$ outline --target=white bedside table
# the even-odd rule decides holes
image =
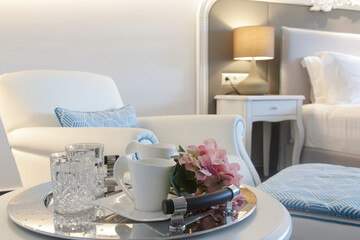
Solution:
[[[297,95],[259,95],[255,96],[247,95],[217,95],[215,98],[217,102],[217,114],[237,114],[243,117],[246,127],[246,131],[244,141],[245,147],[249,156],[251,157],[251,135],[253,122],[263,121],[263,151],[264,175],[268,177],[269,171],[269,158],[271,131],[271,122],[276,122],[290,120],[291,124],[291,129],[294,134],[294,146],[292,156],[292,164],[294,165],[299,163],[299,159],[304,139],[304,130],[302,120],[302,102],[305,96]]]

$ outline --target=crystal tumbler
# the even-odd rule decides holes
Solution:
[[[91,209],[77,213],[67,214],[59,214],[54,211],[53,217],[54,227],[55,233],[62,234],[79,233],[79,237],[83,237],[88,236],[90,237],[96,235],[96,224],[92,221],[96,220],[95,208],[91,208]],[[77,235],[72,234],[73,237]]]
[[[95,172],[92,163],[92,152],[85,152],[81,155],[74,157],[68,157],[64,151],[50,154],[50,159],[51,175],[53,195],[55,212],[62,214],[69,214],[79,212],[90,209],[92,206],[86,204],[95,199],[93,188],[95,181]]]
[[[104,180],[106,172],[104,162],[104,145],[100,143],[77,143],[75,144],[71,144],[65,147],[68,156],[73,158],[78,156],[82,156],[85,153],[90,152],[92,153],[91,164],[92,171],[96,172],[95,173],[95,181],[93,186],[93,192],[96,199],[103,198],[105,190],[104,185]]]

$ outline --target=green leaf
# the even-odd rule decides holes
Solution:
[[[181,164],[177,163],[170,175],[171,183],[177,195],[180,196],[180,192],[181,188],[185,191],[189,193],[193,193],[197,190],[197,185],[195,177],[195,173],[186,170],[184,165],[179,165]]]
[[[183,177],[186,179],[190,179],[188,180],[193,179],[195,180],[193,181],[196,181],[195,174],[195,173],[191,171],[187,171],[184,166],[184,172],[185,176]]]
[[[177,173],[180,166],[178,162],[177,162],[175,166],[170,174],[170,181],[173,188],[177,196],[180,196],[180,186],[176,183],[175,179],[175,175],[176,177],[178,173]]]
[[[182,147],[180,144],[178,150],[179,154],[181,152],[186,152]]]
[[[192,180],[184,180],[183,184],[183,188],[185,192],[190,193],[195,193],[197,188],[197,186],[196,181]]]

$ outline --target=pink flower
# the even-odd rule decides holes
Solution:
[[[196,146],[192,145],[185,147],[186,152],[182,153],[182,156],[178,163],[181,165],[185,165],[185,170],[194,172],[197,183],[198,188],[195,194],[199,194],[203,192],[213,192],[221,189],[222,187],[232,185],[230,184],[235,184],[239,186],[241,181],[242,177],[238,172],[240,168],[239,164],[235,163],[229,163],[226,154],[226,150],[218,148],[216,141],[212,139],[208,139],[204,141],[204,145]]]

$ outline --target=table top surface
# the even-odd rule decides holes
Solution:
[[[301,95],[217,95],[216,94],[215,99],[220,100],[240,100],[244,101],[257,100],[301,100],[305,99],[305,97]]]
[[[289,212],[276,200],[271,197],[267,194],[253,187],[247,186],[257,197],[257,206],[254,212],[244,220],[238,223],[224,229],[190,238],[191,239],[217,239],[221,238],[238,239],[289,239],[292,231],[292,222]],[[1,234],[4,239],[9,239],[16,240],[25,239],[29,240],[36,239],[58,239],[56,238],[47,236],[27,230],[17,225],[8,217],[7,210],[8,202],[17,195],[27,188],[21,188],[11,192],[0,196],[0,214]]]

